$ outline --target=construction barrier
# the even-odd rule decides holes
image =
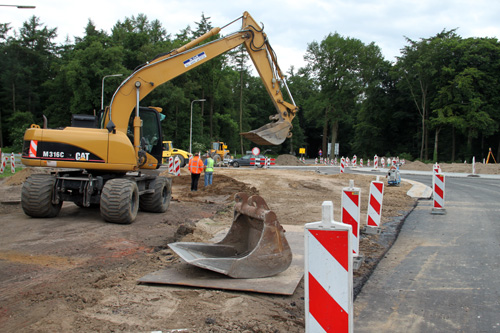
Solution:
[[[354,181],[350,179],[349,187],[343,188],[342,192],[341,203],[342,207],[341,216],[341,222],[352,226],[352,240],[353,256],[355,257],[359,256],[359,241],[360,219],[360,188],[354,188]]]
[[[305,332],[353,332],[353,280],[351,226],[333,221],[333,204],[330,200],[322,203],[322,221],[305,224],[304,234],[305,238]]]
[[[345,165],[345,160],[343,156],[341,159],[340,169],[340,173],[344,173]]]
[[[11,173],[14,174],[15,172],[15,157],[13,152],[11,155]]]
[[[350,161],[349,157],[346,157],[345,160],[345,166],[349,166],[350,165]]]
[[[360,167],[363,168],[363,160],[361,157],[360,162]]]
[[[179,176],[180,174],[180,160],[178,156],[175,156],[173,165],[173,173],[175,176]]]
[[[378,157],[376,154],[374,157],[374,168],[377,169],[378,169]]]
[[[6,163],[7,157],[2,154],[0,154],[0,174],[3,174],[6,167]]]
[[[379,180],[379,176],[377,176],[377,180],[371,182],[370,186],[368,203],[366,229],[367,233],[379,233],[380,229],[382,205],[383,201],[384,187],[384,183]]]
[[[168,173],[173,174],[174,172],[174,161],[173,157],[169,157],[168,166]]]
[[[386,164],[386,161],[384,157],[382,157],[381,160],[381,164],[382,168],[385,168]]]
[[[444,209],[445,193],[445,176],[439,173],[435,173],[433,177],[433,203],[432,214],[445,214],[446,210]]]
[[[268,168],[272,165],[275,165],[275,159],[271,158],[266,158],[265,161],[265,167]]]
[[[355,167],[357,166],[357,157],[355,154],[352,159],[352,166]]]

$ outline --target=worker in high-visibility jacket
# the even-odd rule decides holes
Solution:
[[[193,158],[189,161],[188,168],[191,173],[191,191],[197,191],[198,187],[198,182],[201,174],[204,168],[204,164],[200,158],[199,153],[195,153]]]
[[[212,185],[213,176],[214,168],[214,161],[210,155],[208,154],[207,153],[207,157],[204,163],[205,168],[204,169],[204,186]]]

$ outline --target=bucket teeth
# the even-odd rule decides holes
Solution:
[[[256,195],[249,197],[246,193],[240,192],[235,195],[234,217],[230,229],[222,241],[215,243],[180,242],[168,244],[170,248],[180,256],[187,263],[236,278],[259,278],[272,276],[283,272],[290,266],[292,259],[292,253],[285,235],[285,231],[278,221],[275,213],[271,211],[263,198]]]

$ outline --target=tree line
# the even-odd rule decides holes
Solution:
[[[429,161],[454,162],[486,157],[490,146],[498,159],[500,152],[500,134],[498,125],[500,118],[500,44],[496,38],[462,38],[455,30],[442,31],[433,36],[416,40],[407,39],[394,63],[384,59],[380,49],[375,43],[366,44],[358,39],[331,33],[322,40],[309,42],[305,55],[306,67],[287,69],[288,86],[300,110],[293,122],[293,136],[279,146],[260,147],[278,154],[286,153],[299,154],[299,148],[306,148],[307,156],[316,157],[319,149],[327,151],[328,143],[339,143],[339,155],[372,158],[374,154]],[[7,23],[0,24],[0,146],[21,151],[24,130],[33,123],[41,124],[43,115],[47,117],[49,128],[69,126],[72,114],[92,114],[101,110],[101,104],[108,105],[112,95],[122,80],[147,61],[183,45],[213,28],[210,18],[202,14],[199,21],[174,34],[167,31],[158,20],[150,21],[143,13],[117,22],[109,33],[99,29],[89,20],[83,36],[59,45],[55,43],[58,28],[48,28],[34,15],[16,31]],[[193,150],[206,150],[214,140],[227,143],[232,152],[243,153],[255,145],[238,134],[264,125],[276,111],[259,78],[252,75],[252,67],[243,49],[238,48],[204,64],[162,85],[145,98],[141,104],[162,107],[166,118],[163,122],[164,140],[172,140],[177,148],[188,149],[192,106]],[[201,98],[206,102],[192,103]]]

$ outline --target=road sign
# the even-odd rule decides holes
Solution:
[[[252,154],[255,156],[259,155],[260,153],[260,149],[258,147],[254,147],[252,150]]]

